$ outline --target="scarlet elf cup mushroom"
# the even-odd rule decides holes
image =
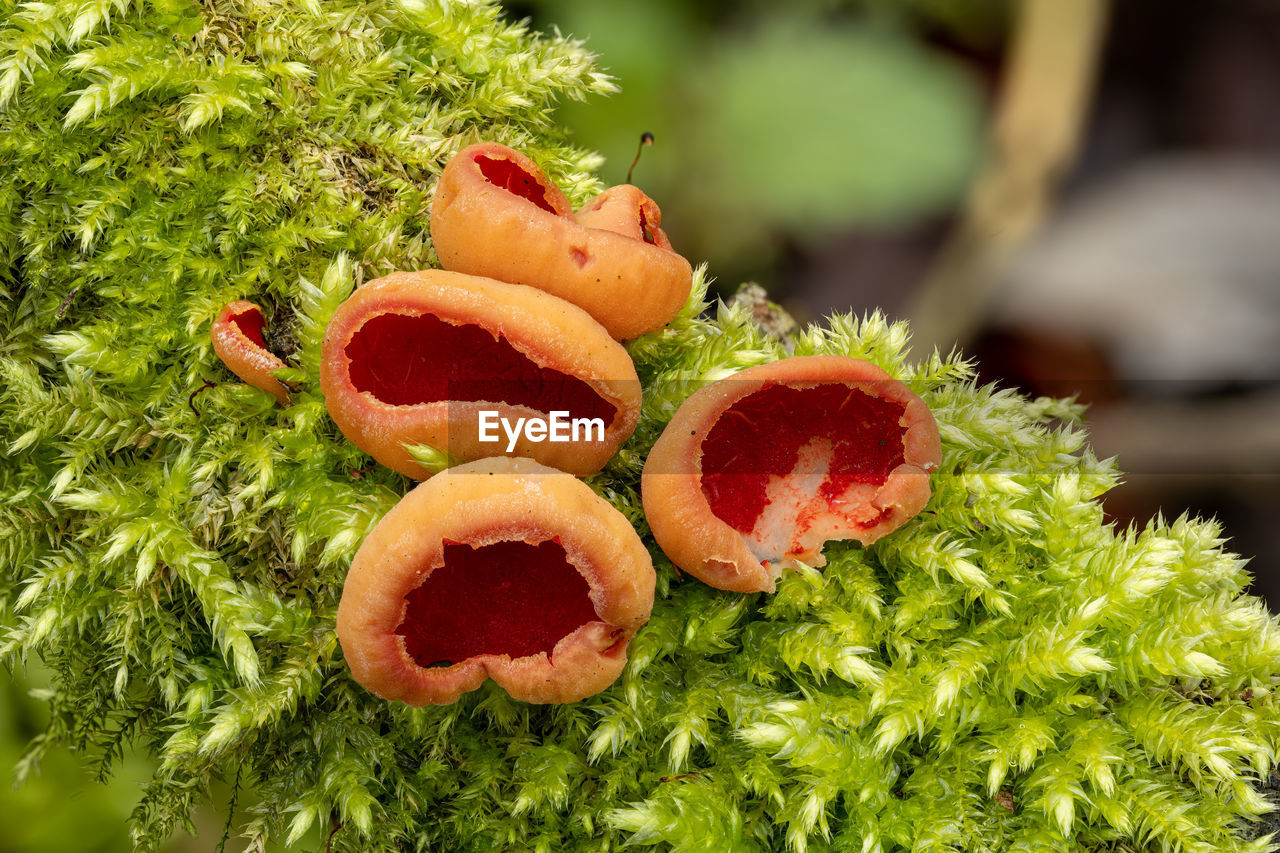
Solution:
[[[441,265],[447,269],[536,287],[582,307],[620,341],[664,327],[686,302],[692,286],[692,270],[687,260],[673,250],[661,228],[661,213],[657,205],[635,186],[625,185],[611,188],[585,204],[576,218],[563,192],[526,156],[500,144],[485,142],[464,148],[448,162],[439,179],[431,214],[431,234]]]
[[[379,696],[415,705],[451,703],[491,677],[514,698],[535,703],[570,703],[603,690],[622,673],[630,640],[650,616],[656,579],[647,550],[625,517],[576,478],[526,459],[494,458],[454,467],[417,486],[380,521],[358,550],[347,577],[337,617],[337,631],[347,661],[357,681]]]
[[[263,333],[265,319],[261,308],[252,302],[240,300],[228,304],[222,308],[212,324],[211,337],[214,351],[231,372],[248,384],[272,395],[281,406],[289,405],[289,392],[283,384],[272,375],[273,371],[284,368],[285,364],[267,349]]]
[[[529,457],[578,476],[599,470],[633,431],[640,409],[640,384],[626,350],[582,309],[536,289],[453,272],[431,271],[395,273],[364,285],[335,311],[326,331],[320,381],[330,415],[348,439],[383,464],[417,480],[431,475],[404,449],[407,444],[428,445],[465,461],[505,454]],[[586,422],[587,428],[556,442],[525,433],[506,441],[483,420],[488,412],[505,419],[549,418],[559,410]]]
[[[639,382],[627,353],[591,315],[547,291],[456,272],[395,273],[364,286],[336,311],[326,331],[321,381],[330,413],[349,439],[383,463],[413,477],[427,476],[405,447],[426,444],[476,462],[441,473],[406,496],[364,541],[347,578],[337,620],[340,639],[355,678],[378,695],[415,704],[452,702],[490,677],[516,698],[534,702],[571,702],[604,689],[622,670],[627,645],[652,608],[654,576],[647,552],[626,519],[582,483],[538,461],[581,475],[600,469],[633,430],[640,410]],[[821,546],[832,537],[873,542],[919,512],[929,498],[929,473],[941,460],[937,429],[929,409],[904,385],[863,360],[809,356],[754,368],[698,391],[683,404],[650,453],[642,478],[644,509],[657,541],[673,562],[713,586],[736,591],[772,590],[778,572],[801,561],[822,565]],[[461,219],[435,216],[442,204],[463,212],[477,198],[493,207],[467,215],[499,222],[462,235],[466,250],[493,256],[495,234],[563,232],[568,205],[563,196],[523,155],[487,143],[461,152],[450,184],[442,177],[433,224],[437,245],[447,247]],[[484,446],[485,406],[522,413],[574,412],[609,423],[599,440],[538,446],[513,435],[506,452],[538,459],[499,459],[501,446]],[[626,251],[669,250],[656,205],[633,186],[613,187],[583,207],[576,226],[626,239]],[[541,265],[559,275],[548,254],[525,255],[506,246],[502,272],[515,281]],[[644,319],[645,330],[664,325],[671,315]]]
[[[822,545],[830,539],[855,539],[867,545],[894,530],[923,509],[930,495],[929,476],[942,457],[935,419],[924,402],[901,383],[866,361],[836,356],[795,357],[749,369],[699,389],[684,402],[653,447],[642,474],[643,507],[656,541],[675,565],[717,588],[743,592],[772,591],[780,571],[799,562],[823,566]]]

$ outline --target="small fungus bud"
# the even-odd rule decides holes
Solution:
[[[930,497],[929,473],[941,462],[941,448],[936,423],[926,404],[901,383],[863,360],[832,356],[792,358],[749,369],[700,389],[685,401],[651,451],[642,474],[643,506],[655,539],[674,564],[717,588],[743,592],[772,591],[779,572],[798,563],[823,566],[822,545],[832,539],[855,539],[867,545],[894,530],[922,510]]]
[[[490,677],[514,698],[535,703],[574,702],[605,689],[622,673],[630,640],[650,616],[656,579],[648,552],[625,517],[578,479],[525,459],[488,459],[452,468],[413,489],[378,524],[360,547],[347,577],[337,615],[337,633],[354,678],[378,696],[415,705],[451,703]]]
[[[273,395],[280,405],[287,406],[290,400],[288,390],[272,373],[287,366],[266,348],[263,332],[265,320],[261,307],[248,301],[235,301],[223,307],[212,324],[211,335],[214,351],[231,372],[248,384]]]
[[[617,185],[606,190],[586,203],[575,218],[579,224],[592,228],[610,231],[670,251],[671,245],[666,235],[661,229],[661,212],[657,205],[637,187],[630,185]]]
[[[619,341],[664,327],[687,301],[692,285],[692,270],[687,260],[672,250],[660,227],[661,211],[641,190],[625,185],[608,190],[586,205],[576,219],[565,196],[527,156],[496,143],[482,143],[462,149],[446,166],[439,179],[431,215],[431,236],[443,268],[536,287],[582,307]]]

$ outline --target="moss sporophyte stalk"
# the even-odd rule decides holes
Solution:
[[[453,152],[487,139],[526,153],[578,205],[602,187],[547,115],[555,102],[612,88],[578,43],[532,34],[488,4],[0,2],[0,341],[0,526],[2,647],[11,667],[39,657],[50,669],[51,724],[24,767],[51,746],[70,746],[109,769],[130,742],[157,762],[130,823],[137,849],[155,850],[222,781],[246,789],[235,808],[219,799],[237,849],[329,836],[334,850],[797,850],[1266,850],[1271,841],[1255,836],[1277,750],[1280,635],[1215,523],[1183,517],[1123,530],[1106,523],[1098,500],[1120,474],[1089,450],[1079,406],[980,385],[960,358],[903,359],[908,329],[879,315],[836,317],[794,335],[794,355],[862,358],[904,385],[933,412],[941,448],[926,507],[872,544],[828,543],[820,571],[802,562],[779,576],[774,594],[723,592],[677,572],[652,539],[637,494],[645,458],[682,403],[701,387],[786,355],[737,308],[707,309],[702,271],[671,324],[625,345],[643,396],[630,436],[585,484],[619,513],[644,544],[656,572],[652,615],[630,640],[622,673],[605,691],[565,705],[526,704],[489,682],[445,706],[412,707],[376,697],[353,680],[334,631],[340,593],[355,551],[413,483],[364,455],[328,417],[321,389],[324,329],[358,285],[393,272],[437,267],[426,225],[437,177]],[[211,328],[222,306],[252,299],[269,319],[264,342],[284,362],[289,405],[234,378],[214,353]],[[522,543],[547,579],[572,587],[550,539]],[[405,452],[432,471],[457,463],[447,448],[410,442]],[[465,655],[469,648],[424,648],[425,657]]]

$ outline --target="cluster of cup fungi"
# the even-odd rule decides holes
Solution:
[[[665,327],[688,300],[692,269],[662,232],[660,208],[634,185],[613,186],[574,212],[563,192],[526,156],[502,145],[482,142],[463,149],[446,165],[438,184],[429,225],[442,270],[394,273],[364,285],[336,310],[326,330],[320,381],[328,412],[346,437],[378,462],[421,482],[376,525],[353,558],[338,611],[336,631],[355,680],[380,697],[415,705],[451,703],[491,678],[514,698],[533,703],[568,703],[601,692],[622,674],[630,641],[650,617],[656,580],[650,555],[628,520],[578,478],[601,470],[635,428],[641,406],[641,385],[622,341]],[[772,591],[780,572],[799,563],[822,566],[821,546],[833,538],[872,543],[918,513],[929,500],[929,474],[941,461],[939,434],[930,410],[908,387],[863,360],[834,356],[790,357],[708,384],[686,399],[652,449],[641,478],[643,510],[658,545],[676,566],[715,588],[739,592]],[[233,373],[287,405],[289,391],[272,373],[285,365],[264,345],[262,311],[250,302],[226,305],[213,324],[214,350]],[[558,443],[514,435],[510,444],[481,440],[481,412],[523,418],[562,412],[604,425]],[[432,446],[466,462],[433,475],[405,449],[410,445]]]

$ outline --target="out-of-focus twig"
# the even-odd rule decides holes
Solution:
[[[913,327],[913,343],[918,353],[965,343],[976,332],[1006,260],[1035,232],[1051,202],[1058,178],[1073,159],[1091,95],[1107,13],[1107,0],[1018,0],[1018,14],[1003,85],[993,122],[986,162],[972,188],[960,222],[916,298],[909,314]]]
[[[1217,399],[1191,401],[1175,398],[1164,400],[1145,399],[1093,407],[1088,416],[1091,445],[1100,456],[1117,455],[1126,474],[1151,475],[1211,475],[1218,478],[1247,475],[1280,478],[1280,432],[1274,426],[1280,418],[1280,392],[1274,390]]]

